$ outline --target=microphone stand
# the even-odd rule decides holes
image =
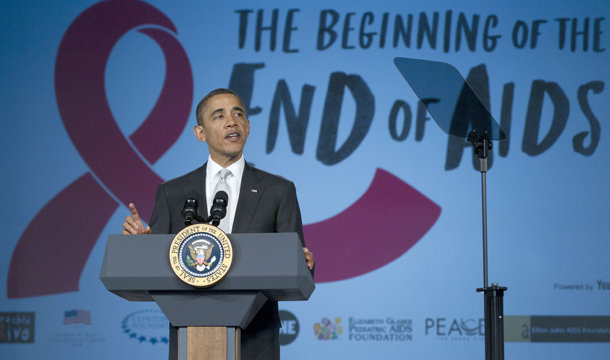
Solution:
[[[218,227],[219,224],[221,219],[217,218],[219,217],[213,217],[211,216],[206,219],[205,220],[206,223],[209,223],[214,226]]]
[[[202,223],[210,224],[214,226],[218,227],[221,220],[226,216],[221,213],[219,217],[218,214],[215,214],[214,207],[216,205],[213,205],[211,211],[209,211],[213,214],[204,219],[199,213],[195,205],[195,208],[190,210],[193,214],[192,218],[185,215],[185,211],[183,208],[183,217],[185,217],[185,225],[189,227],[192,223],[192,220],[196,220],[197,222]],[[226,210],[225,213],[226,215]]]
[[[197,214],[194,218],[197,222],[202,223],[210,224],[217,227],[219,225],[221,218],[212,215],[204,219],[205,218],[201,217],[197,212]],[[186,226],[190,226],[192,224],[192,220],[188,221],[190,220],[185,219],[185,224]]]
[[[485,351],[487,360],[504,360],[503,305],[503,295],[507,288],[498,286],[498,283],[492,283],[491,287],[488,287],[488,269],[487,246],[487,224],[486,173],[488,169],[487,159],[489,152],[492,148],[492,143],[489,139],[487,130],[482,134],[477,136],[476,128],[469,133],[467,140],[473,145],[474,153],[479,157],[482,187],[483,242],[483,259],[484,287],[476,290],[484,293],[485,341]]]

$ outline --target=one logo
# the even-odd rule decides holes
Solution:
[[[338,340],[343,331],[341,324],[341,317],[336,317],[334,323],[328,318],[324,317],[321,322],[314,324],[314,329],[316,337],[320,340]]]
[[[168,344],[169,340],[167,335],[169,327],[169,322],[163,313],[159,310],[141,310],[127,315],[123,320],[121,325],[124,333],[128,335],[130,339],[134,339],[142,343],[150,343],[154,345],[158,343]]]
[[[291,312],[283,310],[282,309],[279,313],[281,324],[279,339],[280,345],[287,345],[293,342],[297,337],[299,333],[300,327],[298,320]]]
[[[78,324],[91,325],[91,318],[90,311],[84,310],[70,310],[64,312],[64,316],[63,323],[65,325]]]
[[[169,256],[170,264],[175,274],[183,281],[193,286],[200,287],[206,287],[214,285],[220,281],[228,272],[231,266],[233,258],[233,251],[231,243],[226,233],[214,226],[205,224],[195,224],[184,229],[176,235],[170,246]]]
[[[35,312],[0,312],[0,343],[34,343],[35,327]]]

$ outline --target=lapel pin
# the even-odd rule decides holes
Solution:
[[[259,191],[257,189],[253,189],[251,190],[253,193],[257,193]]]

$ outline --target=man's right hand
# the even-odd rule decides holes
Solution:
[[[131,215],[126,217],[126,221],[123,224],[123,229],[121,234],[125,235],[134,234],[151,234],[151,230],[150,226],[144,227],[137,210],[134,204],[130,202],[129,207]]]

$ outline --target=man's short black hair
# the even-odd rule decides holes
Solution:
[[[228,94],[233,95],[238,98],[244,109],[244,113],[246,111],[243,102],[239,96],[234,92],[228,89],[224,88],[219,88],[212,91],[205,96],[199,103],[196,109],[196,117],[198,125],[203,125],[203,114],[205,113],[208,100],[214,96],[224,94]]]

